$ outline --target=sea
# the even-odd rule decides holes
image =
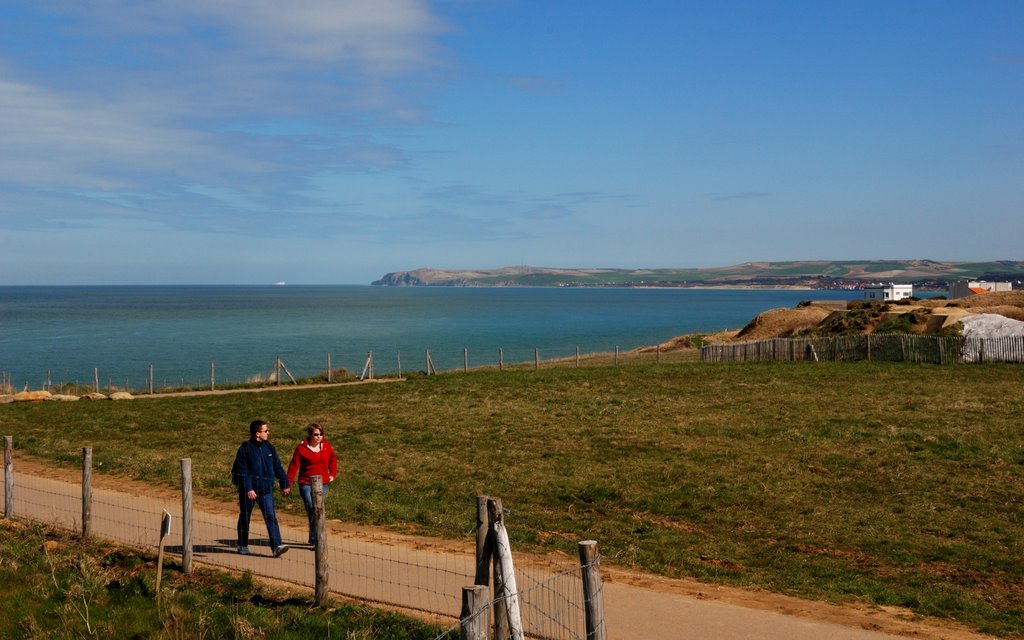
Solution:
[[[566,357],[576,353],[611,352],[660,343],[681,334],[739,329],[759,313],[772,308],[791,308],[801,301],[861,298],[858,291],[655,288],[492,288],[333,286],[181,286],[0,286],[0,370],[16,390],[69,383],[145,389],[152,369],[155,387],[208,386],[212,372],[218,384],[236,384],[273,371],[278,358],[295,378],[313,376],[331,366],[360,374],[372,352],[375,375],[426,369],[426,353],[437,371],[461,368],[467,357],[470,367],[497,363],[500,349],[504,363],[533,361],[535,351],[542,358]]]

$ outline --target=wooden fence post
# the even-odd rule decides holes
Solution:
[[[486,586],[477,585],[469,587],[463,587],[462,596],[462,606],[460,616],[460,640],[487,640],[488,618],[486,611],[488,602]]]
[[[154,367],[151,363],[149,366],[148,389],[150,395],[152,395],[154,391],[154,386],[153,382],[154,376]]]
[[[508,537],[503,521],[503,512],[499,509],[500,503],[491,501],[488,506],[494,545],[495,573],[496,585],[500,574],[500,589],[495,600],[503,601],[506,612],[505,616],[495,614],[495,638],[512,638],[512,640],[524,640],[518,591],[513,561]],[[498,625],[502,617],[507,623],[507,629],[504,634],[499,634]]]
[[[372,351],[367,351],[367,358],[362,371],[359,377],[360,380],[364,380],[369,372],[369,379],[373,380],[372,357]]]
[[[607,636],[603,603],[603,584],[599,569],[600,559],[597,548],[597,541],[590,540],[578,543],[578,547],[583,585],[586,633],[585,638],[589,640],[606,640]]]
[[[619,360],[619,354],[620,350],[619,345],[615,345],[614,366],[618,366]]]
[[[311,476],[311,489],[314,507],[316,539],[315,548],[315,606],[322,607],[327,603],[329,579],[329,571],[325,530],[324,496],[322,476]]]
[[[13,459],[13,436],[4,436],[4,473],[5,495],[5,517],[9,518],[13,517],[13,488],[14,484]]]
[[[499,347],[498,353],[498,357],[499,371],[503,371],[503,348]]]
[[[536,346],[534,350],[535,360],[535,370],[540,368],[539,367],[539,350]]]
[[[191,458],[181,458],[182,487],[182,557],[183,573],[190,574],[191,570],[193,552],[191,540],[192,530],[193,503]]]
[[[488,502],[488,496],[476,496],[477,505],[476,540],[476,571],[474,584],[486,586],[489,584],[489,567],[492,557],[489,531],[490,531],[487,506]]]
[[[468,373],[468,348],[464,348],[464,373]]]
[[[331,356],[330,352],[327,352],[327,373],[326,377],[328,383],[332,382],[332,373]]]
[[[94,368],[93,388],[94,392],[99,392],[99,385],[98,368]]]
[[[576,345],[575,356],[575,367],[579,369],[580,361],[580,349],[579,345]]]
[[[494,540],[494,528],[503,511],[503,506],[501,498],[489,497],[487,501],[488,518],[487,525],[493,565],[493,584],[492,599],[494,603],[493,613],[494,617],[494,638],[503,640],[509,638],[508,600],[502,597],[504,590],[503,576],[500,570],[500,562]]]
[[[210,376],[210,390],[213,391],[215,390],[215,361],[211,361]]]
[[[92,459],[92,447],[83,447],[82,480],[82,537],[88,539],[91,535],[91,481]]]

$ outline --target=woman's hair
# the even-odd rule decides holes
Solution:
[[[306,428],[307,433],[306,440],[309,441],[312,439],[314,431],[318,430],[323,436],[327,436],[325,432],[321,425],[317,423],[310,423]]]

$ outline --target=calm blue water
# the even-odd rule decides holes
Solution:
[[[368,352],[373,350],[376,374],[397,371],[399,353],[403,371],[423,370],[426,348],[438,370],[462,368],[464,347],[469,349],[470,366],[496,363],[499,346],[507,363],[532,360],[535,346],[543,358],[573,355],[577,344],[583,352],[624,350],[658,343],[680,334],[742,327],[757,314],[770,308],[791,307],[805,299],[846,299],[860,297],[859,292],[843,291],[545,288],[386,288],[361,286],[208,286],[0,287],[0,369],[10,372],[14,386],[42,387],[49,370],[52,382],[92,383],[94,367],[99,369],[100,382],[143,388],[152,363],[156,383],[208,385],[211,362],[215,362],[218,383],[235,383],[257,373],[268,373],[279,355],[295,377],[312,375],[325,369],[328,352],[333,366],[361,372]]]

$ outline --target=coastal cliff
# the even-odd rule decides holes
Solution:
[[[960,262],[941,262],[929,260],[887,260],[883,261],[817,261],[751,262],[726,267],[665,269],[620,269],[602,268],[568,269],[525,266],[506,267],[497,269],[461,270],[426,268],[392,272],[373,282],[373,286],[491,286],[596,287],[714,287],[759,288],[856,289],[873,282],[910,283],[921,289],[945,289],[949,282],[963,279],[1020,282],[1024,277],[1024,261]]]

